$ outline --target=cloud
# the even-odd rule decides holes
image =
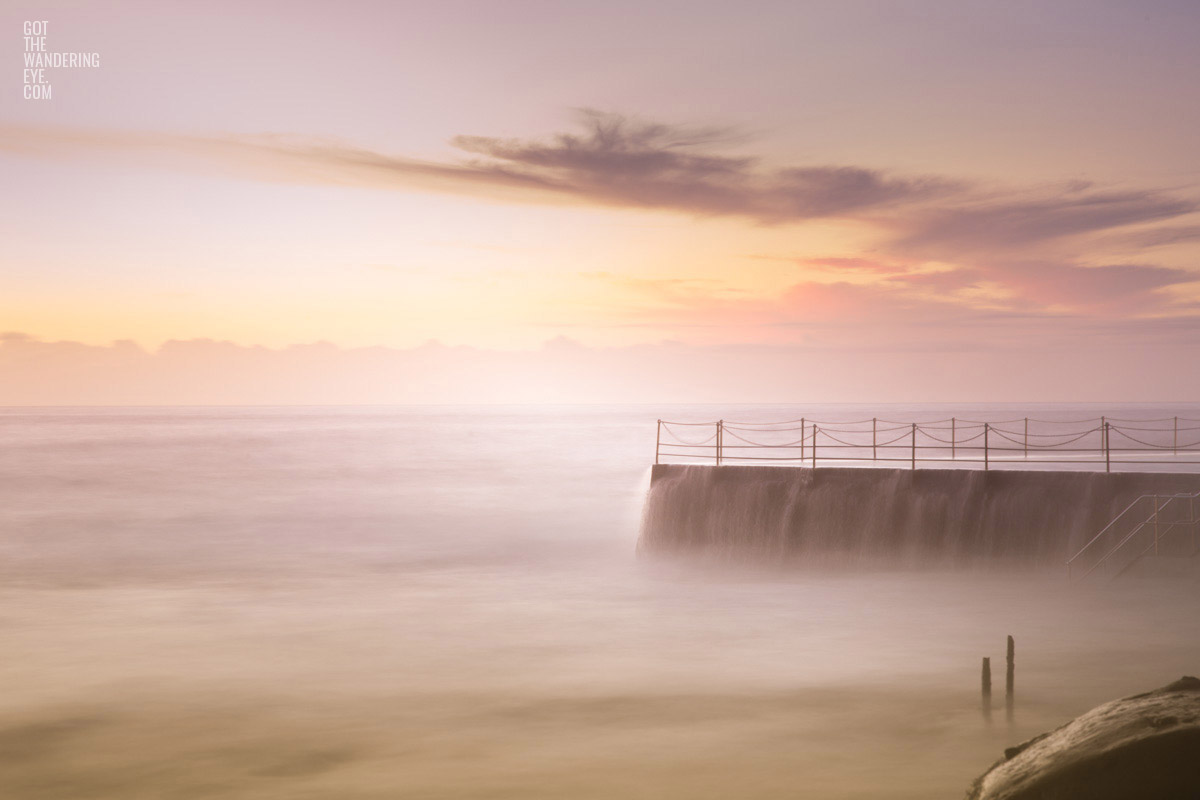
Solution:
[[[219,166],[243,177],[276,181],[419,189],[511,198],[578,201],[611,206],[658,209],[703,215],[741,216],[770,224],[849,215],[957,194],[964,188],[957,182],[931,177],[899,177],[857,166],[817,165],[774,169],[758,168],[755,158],[730,156],[707,150],[738,140],[732,130],[648,123],[618,115],[586,110],[580,113],[583,133],[562,133],[545,140],[502,139],[484,136],[456,136],[451,141],[468,156],[457,162],[431,162],[384,154],[331,141],[309,141],[283,136],[200,137],[171,134],[6,127],[0,130],[0,148],[11,152],[52,156],[62,153],[124,153],[140,164],[180,165],[180,158]]]
[[[1125,246],[1141,249],[1184,243],[1200,242],[1200,225],[1188,225],[1186,226],[1164,226],[1123,234],[1115,243]]]
[[[1068,262],[1030,259],[981,261],[972,266],[931,272],[901,274],[886,277],[887,284],[930,291],[949,297],[957,295],[965,299],[985,297],[987,306],[1038,312],[1070,312],[1088,315],[1096,314],[1128,316],[1155,313],[1172,313],[1180,310],[1179,299],[1165,290],[1200,281],[1200,274],[1181,269],[1147,264],[1119,264],[1088,266]]]
[[[560,191],[531,175],[518,175],[499,169],[478,168],[465,163],[443,163],[386,155],[337,141],[278,135],[240,136],[200,136],[170,133],[3,126],[0,130],[0,151],[43,158],[76,157],[103,157],[105,163],[122,163],[131,166],[212,173],[214,169],[236,178],[268,182],[445,192],[511,199],[514,192],[553,192]]]
[[[1200,241],[1200,225],[1192,224],[1200,204],[1186,196],[1154,189],[1114,190],[1082,182],[1052,187],[995,188],[947,177],[899,175],[862,166],[815,164],[779,167],[738,152],[747,140],[730,128],[671,125],[587,110],[579,113],[579,129],[538,138],[454,137],[462,158],[430,161],[384,154],[335,141],[276,136],[197,137],[172,134],[0,128],[0,149],[49,157],[72,153],[129,158],[132,163],[210,169],[215,165],[236,176],[259,180],[445,192],[494,198],[502,202],[568,202],[744,218],[764,224],[826,219],[859,221],[876,234],[857,254],[769,256],[800,267],[789,287],[771,296],[756,296],[739,284],[596,273],[591,276],[616,286],[633,300],[613,325],[639,326],[668,333],[714,330],[731,339],[779,342],[853,342],[864,348],[933,341],[938,336],[966,339],[999,325],[1029,325],[1041,335],[1072,336],[1062,320],[1083,328],[1115,319],[1124,324],[1196,313],[1187,291],[1198,272],[1149,263],[1137,253],[1105,254],[1112,242],[1136,248]]]
[[[936,257],[1021,248],[1068,237],[1175,219],[1200,210],[1196,201],[1160,191],[1105,191],[1082,181],[1051,189],[996,190],[963,180],[939,176],[905,176],[859,165],[814,164],[771,167],[754,157],[723,152],[746,141],[735,129],[666,124],[587,109],[578,112],[579,130],[529,140],[463,134],[450,140],[465,155],[458,160],[430,161],[380,153],[341,142],[274,135],[206,137],[176,134],[0,127],[0,150],[55,158],[65,153],[123,155],[138,165],[211,169],[214,165],[234,175],[258,180],[446,192],[517,202],[577,202],[618,207],[654,209],[706,216],[735,216],[772,224],[831,218],[869,221],[887,235],[890,255]],[[1195,238],[1196,225],[1141,233],[1150,242]]]
[[[793,284],[773,295],[739,296],[694,290],[687,295],[660,294],[657,306],[629,308],[624,316],[627,323],[664,331],[689,330],[696,340],[722,341],[734,336],[739,341],[762,344],[818,346],[840,350],[880,350],[917,347],[940,349],[970,341],[976,344],[997,315],[990,310],[973,308],[902,284],[878,283],[825,282],[805,280]],[[951,335],[954,330],[965,331],[956,338]]]
[[[1197,282],[1200,275],[1184,270],[1153,265],[1123,264],[1089,266],[1045,260],[980,263],[970,267],[879,271],[877,263],[836,264],[849,278],[833,281],[802,279],[771,295],[728,291],[728,287],[695,282],[623,280],[620,285],[638,293],[645,302],[627,304],[618,324],[668,332],[685,331],[696,341],[742,341],[878,349],[893,347],[985,347],[991,338],[1036,347],[1062,342],[1079,342],[1119,322],[1122,337],[1136,334],[1136,326],[1153,319],[1187,319],[1200,328],[1196,304],[1169,290]]]
[[[743,175],[754,159],[700,154],[694,150],[700,146],[726,143],[737,139],[730,129],[702,128],[635,122],[622,116],[583,109],[580,113],[586,134],[561,133],[546,141],[508,139],[480,136],[457,136],[452,139],[453,144],[466,152],[481,155],[496,162],[559,172],[563,175],[595,176],[617,182],[649,176],[667,176],[716,179]]]
[[[780,302],[782,308],[806,314],[830,303],[847,303],[861,310],[860,321],[874,309],[920,321],[924,335],[914,336],[915,324],[901,337],[870,341],[856,335],[858,326],[830,318],[838,328],[814,326],[800,342],[729,345],[691,345],[668,342],[602,349],[559,336],[534,351],[501,351],[429,344],[413,348],[342,348],[323,342],[275,349],[208,340],[175,341],[151,352],[123,342],[104,347],[12,336],[0,342],[0,405],[278,405],[394,403],[533,403],[876,402],[883,396],[894,402],[1083,400],[1101,396],[1158,401],[1200,395],[1200,372],[1181,368],[1200,345],[1200,328],[1193,317],[1129,322],[1094,320],[1079,326],[1064,318],[1003,313],[989,315],[966,335],[948,335],[928,303],[870,305],[871,288],[840,286],[798,287]],[[1003,336],[1012,327],[1019,335]]]
[[[851,273],[884,276],[897,276],[909,273],[915,267],[913,263],[901,263],[873,258],[825,256],[816,258],[810,257],[790,259],[799,265],[823,272],[838,273]]]
[[[578,273],[580,277],[618,288],[631,298],[659,305],[685,305],[715,296],[742,296],[746,290],[729,285],[720,279],[702,278],[644,278],[639,276],[602,271]]]
[[[1197,211],[1200,207],[1196,202],[1154,191],[1108,192],[1082,193],[1070,191],[1032,199],[996,199],[919,211],[901,223],[906,230],[892,243],[899,251],[930,256],[960,256],[964,254],[1016,249],[1076,235],[1121,228],[1130,225],[1177,218]]]
[[[1172,302],[1172,298],[1159,290],[1200,280],[1200,275],[1185,270],[1152,265],[1132,264],[1103,265],[1091,267],[1045,261],[998,263],[981,273],[1001,283],[1028,301],[1039,306],[1058,306],[1098,312],[1111,311],[1126,315],[1139,312],[1165,310]]]
[[[754,158],[725,156],[699,151],[697,147],[723,144],[735,138],[729,129],[676,126],[645,122],[587,109],[581,113],[585,134],[560,134],[544,141],[507,139],[479,136],[459,136],[451,141],[462,150],[483,158],[471,164],[482,172],[518,176],[594,202],[620,206],[668,209],[706,215],[739,215],[770,223],[846,215],[898,203],[920,201],[958,191],[957,183],[933,178],[895,178],[876,170],[847,166],[816,166],[758,171]]]

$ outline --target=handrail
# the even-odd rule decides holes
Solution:
[[[1082,556],[1085,551],[1105,534],[1129,511],[1143,500],[1152,495],[1141,495],[1133,501],[1112,520],[1094,537],[1090,540],[1070,559],[1066,563],[1069,565]]]
[[[1115,466],[1165,464],[1200,468],[1200,440],[1180,442],[1180,433],[1197,429],[1179,423],[1195,421],[1186,417],[1137,419],[1102,416],[1094,419],[1046,420],[1031,418],[1007,419],[998,423],[952,418],[908,423],[879,418],[833,421],[802,418],[777,422],[685,421],[657,420],[655,464],[671,458],[711,458],[718,464],[755,461],[790,462],[816,468],[818,448],[824,462],[844,463],[906,461],[915,469],[924,464],[982,465],[985,470],[1016,462],[1030,464],[1068,464],[1078,467],[1103,464],[1108,473]]]
[[[1138,561],[1152,549],[1156,551],[1165,535],[1178,527],[1191,526],[1195,529],[1193,533],[1193,543],[1200,532],[1200,517],[1196,513],[1195,499],[1200,498],[1200,491],[1190,493],[1160,494],[1146,494],[1138,497],[1108,523],[1102,531],[1091,539],[1073,556],[1067,560],[1068,580],[1082,580],[1105,564],[1134,540],[1136,536],[1148,527],[1154,527],[1154,540],[1126,564],[1122,571]],[[1152,503],[1149,515],[1137,522],[1133,528],[1080,575],[1076,579],[1073,574],[1073,565],[1096,546],[1108,532],[1131,512],[1148,500]],[[1161,515],[1174,500],[1189,499],[1187,518],[1180,520],[1162,520]]]

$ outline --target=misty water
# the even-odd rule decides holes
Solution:
[[[7,409],[0,415],[0,798],[289,798],[502,797],[525,798],[956,798],[1004,749],[1105,701],[1200,672],[1200,587],[1193,577],[1143,577],[1069,586],[1060,563],[1019,571],[976,564],[961,570],[861,567],[760,569],[637,558],[638,519],[654,454],[655,418],[857,416],[847,408],[622,408],[192,409]],[[1017,706],[1011,722],[1003,711],[1003,650],[1008,633],[1017,640]],[[998,683],[991,721],[980,712],[980,657],[992,656]],[[897,419],[939,416],[944,408],[890,409]],[[1155,407],[1124,409],[1127,416],[1200,412]],[[1098,417],[1098,408],[1054,408],[1041,413]],[[978,418],[1014,412],[1010,409],[971,409]]]

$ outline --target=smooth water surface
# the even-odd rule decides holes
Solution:
[[[1192,578],[1137,578],[1105,585],[1068,587],[1057,564],[1031,572],[852,569],[761,572],[639,560],[634,551],[657,417],[733,415],[726,409],[593,408],[209,409],[11,409],[0,412],[0,751],[0,796],[8,798],[293,798],[498,797],[531,798],[954,798],[1009,745],[1057,725],[1100,702],[1200,672],[1199,586]],[[1005,635],[1017,639],[1017,707],[1011,723],[1002,708]],[[980,657],[992,656],[997,706],[988,721],[980,711]],[[759,407],[741,414],[786,419],[797,409]]]

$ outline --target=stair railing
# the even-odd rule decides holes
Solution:
[[[1114,576],[1127,569],[1151,551],[1158,555],[1164,539],[1178,528],[1191,527],[1191,555],[1197,552],[1200,536],[1200,519],[1197,515],[1199,492],[1167,495],[1157,494],[1142,495],[1133,501],[1073,556],[1067,562],[1069,580],[1081,580],[1103,566],[1111,567]],[[1143,532],[1150,541],[1139,549],[1136,543]],[[1178,512],[1175,519],[1170,519],[1170,510],[1182,512],[1186,500],[1186,515]],[[1110,542],[1115,538],[1115,542],[1107,550],[1103,549],[1106,542]],[[1088,566],[1088,557],[1095,557],[1095,561]],[[1130,527],[1126,533],[1119,533],[1126,527]]]

